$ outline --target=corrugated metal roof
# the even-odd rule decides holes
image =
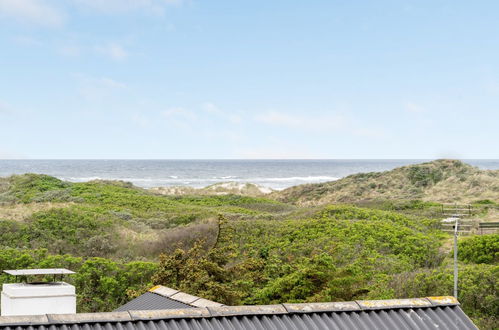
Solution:
[[[152,292],[147,292],[142,295],[136,298],[124,305],[116,309],[115,311],[141,310],[151,310],[168,309],[172,309],[195,308],[190,305],[163,296]]]
[[[223,306],[223,305],[212,301],[185,293],[177,290],[162,286],[155,286],[147,292],[115,310],[116,311],[143,310],[179,309],[185,308],[206,307],[214,307]]]
[[[49,315],[26,317],[0,317],[0,327],[10,330],[34,329],[69,330],[103,330],[140,329],[144,330],[173,329],[180,330],[199,329],[233,329],[272,329],[276,330],[295,329],[442,329],[478,329],[463,312],[456,301],[450,297],[443,299],[439,297],[396,300],[386,301],[372,301],[333,303],[288,304],[264,306],[231,306],[148,311],[138,311],[67,315]]]

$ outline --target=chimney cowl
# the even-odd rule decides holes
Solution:
[[[24,269],[22,270],[4,270],[4,272],[16,277],[16,282],[19,276],[25,281],[19,283],[7,283],[2,285],[1,302],[1,316],[26,315],[61,314],[72,314],[76,313],[76,300],[75,287],[62,281],[54,281],[57,275],[63,276],[75,273],[66,269]],[[45,277],[53,275],[53,281],[40,282],[39,277]],[[37,277],[37,282],[29,282],[28,279],[33,276]]]

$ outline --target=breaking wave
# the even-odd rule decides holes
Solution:
[[[239,178],[236,176],[221,176],[205,178],[201,177],[182,177],[174,175],[154,178],[134,177],[89,176],[81,177],[60,177],[60,179],[75,182],[84,182],[96,180],[116,180],[130,182],[140,187],[148,188],[152,187],[169,186],[173,186],[178,185],[183,186],[204,187],[215,183],[231,181],[245,183],[251,183],[268,187],[275,189],[282,189],[294,185],[306,183],[317,183],[321,182],[334,181],[339,179],[338,177],[328,176],[302,176],[280,177],[261,177]]]

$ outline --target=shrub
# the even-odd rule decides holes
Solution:
[[[481,263],[486,263],[490,264],[499,262],[499,234],[494,234],[492,235],[483,235],[475,236],[462,240],[458,242],[458,255],[459,259],[466,262]]]
[[[461,265],[459,268],[459,275],[458,298],[465,312],[471,317],[480,321],[480,324],[486,326],[487,329],[497,329],[498,325],[496,316],[499,315],[499,296],[497,293],[497,278],[499,278],[499,266],[482,264],[478,265]],[[383,298],[403,298],[452,295],[453,289],[453,267],[442,267],[434,269],[420,269],[395,275],[385,284],[379,286],[377,291],[373,291],[369,297],[373,299],[381,298],[377,294],[382,293],[380,289],[388,287],[391,292],[388,296],[383,296]]]
[[[8,194],[15,197],[18,200],[24,203],[29,203],[35,198],[49,191],[64,189],[70,187],[70,183],[62,181],[54,177],[40,174],[25,174],[23,175],[14,175],[9,178],[10,184]]]
[[[410,167],[409,170],[408,177],[411,183],[419,187],[425,187],[437,183],[443,179],[443,174],[441,170],[420,166],[416,166],[414,167]]]

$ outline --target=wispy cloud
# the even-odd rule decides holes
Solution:
[[[131,118],[132,122],[141,127],[146,127],[150,126],[151,122],[149,118],[144,115],[140,113],[136,113],[131,116]]]
[[[22,23],[54,27],[63,25],[65,21],[65,15],[63,11],[58,8],[48,4],[46,1],[40,0],[0,0],[0,16],[6,17]]]
[[[75,4],[81,7],[100,12],[108,14],[114,14],[133,11],[142,10],[155,14],[163,14],[166,6],[176,6],[180,5],[185,1],[181,0],[74,0]]]
[[[279,148],[274,149],[264,149],[248,150],[240,152],[237,152],[236,156],[240,158],[247,159],[308,159],[321,158],[323,157],[318,157],[306,151],[302,152],[299,151],[286,149],[287,150],[279,150]]]
[[[426,108],[420,105],[415,103],[410,102],[405,105],[406,112],[407,111],[411,113],[418,113],[416,114],[424,113],[427,111]]]
[[[59,49],[59,53],[65,56],[75,57],[80,55],[82,51],[81,47],[73,45],[69,46],[64,46],[60,48]]]
[[[238,124],[242,123],[243,119],[242,115],[238,113],[230,112],[225,111],[220,108],[214,104],[210,102],[204,102],[201,107],[203,111],[207,113],[225,121],[227,121],[233,124]]]
[[[85,75],[79,74],[75,74],[76,79],[80,81],[81,86],[79,89],[80,94],[86,99],[90,101],[101,101],[106,98],[127,89],[127,85],[123,83],[108,77],[93,77]]]
[[[295,143],[291,143],[271,136],[266,139],[266,145],[264,146],[246,148],[238,146],[234,156],[247,159],[301,159],[324,158],[319,155],[312,152],[309,147]]]
[[[484,87],[485,91],[486,91],[493,94],[498,94],[499,92],[499,82],[494,80],[492,81],[488,81],[485,85]]]
[[[194,123],[198,120],[198,116],[193,112],[189,110],[179,107],[173,107],[165,110],[161,112],[162,116],[167,119],[167,122],[172,124],[178,128],[185,130],[190,130],[190,131],[194,130]]]
[[[28,158],[24,155],[20,153],[11,151],[12,150],[0,149],[0,159],[24,159]]]
[[[271,126],[278,128],[287,128],[308,133],[333,134],[342,133],[344,136],[370,138],[384,138],[388,136],[386,130],[381,127],[375,126],[372,124],[367,125],[358,118],[355,118],[347,114],[333,113],[317,113],[308,115],[296,114],[292,114],[274,111],[269,111],[258,115],[254,118],[256,122]]]
[[[44,44],[41,40],[33,38],[33,37],[21,35],[17,35],[19,36],[14,36],[12,39],[12,41],[19,45],[27,47],[38,47],[43,45]]]
[[[178,107],[167,108],[169,109],[162,111],[162,116],[166,118],[183,118],[191,120],[195,120],[198,118],[196,114],[184,108]]]
[[[4,114],[9,112],[9,108],[6,103],[5,103],[1,101],[0,102],[0,114]]]
[[[0,100],[0,115],[4,116],[8,116],[17,115],[23,112],[21,112],[21,111],[10,104],[2,100]]]
[[[352,130],[353,135],[360,136],[358,137],[375,138],[380,138],[387,137],[387,133],[384,129],[380,128],[357,128]]]
[[[117,43],[112,42],[105,45],[97,46],[95,48],[96,52],[103,55],[108,57],[114,60],[120,61],[125,59],[129,56],[129,52],[121,45]]]
[[[202,104],[202,109],[206,112],[210,114],[220,115],[222,112],[216,105],[210,102],[206,102]]]
[[[306,130],[335,130],[341,127],[347,123],[346,117],[338,114],[330,114],[310,115],[306,116],[274,111],[268,111],[268,112],[255,116],[256,121],[268,125],[292,128]]]

